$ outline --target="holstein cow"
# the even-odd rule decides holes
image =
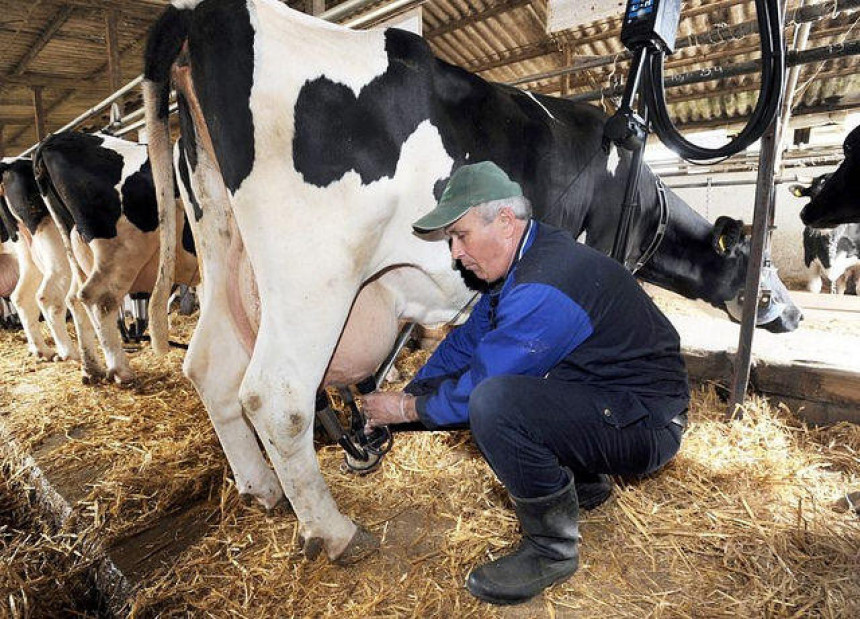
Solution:
[[[200,393],[221,440],[240,489],[270,507],[285,491],[298,517],[306,553],[312,555],[324,548],[330,558],[345,562],[359,558],[370,542],[367,534],[339,512],[321,476],[311,442],[315,391],[335,366],[371,368],[381,360],[399,318],[426,323],[442,322],[454,316],[470,297],[444,246],[413,235],[410,222],[429,210],[454,168],[468,161],[494,160],[522,185],[541,219],[587,236],[588,245],[610,250],[630,157],[602,144],[603,115],[598,109],[490,83],[433,57],[424,39],[399,30],[353,31],[306,16],[274,0],[175,0],[153,27],[147,44],[144,91],[151,156],[160,205],[170,215],[173,194],[167,116],[171,75],[178,94],[184,155],[195,198],[192,224],[206,282],[198,325],[184,367]],[[639,273],[643,278],[722,307],[742,290],[749,243],[719,248],[713,227],[667,190],[665,239]],[[655,239],[661,214],[655,177],[646,169],[640,183],[642,212],[631,235],[631,262],[635,262]],[[168,241],[176,237],[169,217],[165,217],[159,281],[152,298],[152,345],[164,350],[172,256]],[[795,329],[801,316],[777,278],[772,278],[772,304],[763,310],[762,321],[775,332]],[[383,317],[354,351],[346,344],[364,315]],[[278,476],[273,478],[254,436],[255,430]],[[237,281],[237,275],[254,272],[254,282]],[[258,306],[250,302],[256,286]]]
[[[70,287],[71,275],[65,256],[60,235],[39,194],[29,160],[16,160],[10,163],[0,163],[0,194],[4,197],[9,212],[3,219],[12,219],[8,226],[18,265],[19,277],[11,296],[27,338],[29,351],[39,358],[50,360],[78,359],[78,356],[66,327],[67,306],[66,297]],[[53,336],[56,351],[48,346],[44,339],[39,323],[40,312]]]
[[[806,196],[812,198],[801,212],[801,218],[804,224],[817,228],[828,228],[847,223],[860,223],[860,126],[853,129],[846,137],[843,144],[844,160],[833,173],[817,177],[809,189],[798,185],[792,185],[791,190],[797,197]]]
[[[822,275],[830,282],[830,292],[834,294],[843,294],[854,275],[853,268],[860,263],[860,224],[843,224],[831,229],[818,229],[806,226],[804,230],[804,262],[810,269],[810,278],[807,286],[811,292],[820,292],[822,284]]]
[[[84,305],[86,316],[73,303],[73,313],[79,330],[83,373],[86,383],[106,373],[99,362],[91,332],[94,327],[105,356],[108,379],[124,384],[135,378],[123,349],[117,324],[118,311],[126,294],[149,293],[154,285],[158,261],[158,210],[146,146],[105,135],[65,132],[49,136],[37,149],[33,162],[37,184],[60,229],[74,277],[71,297]],[[184,230],[175,276],[178,281],[189,284],[197,282],[197,263],[189,230]],[[175,201],[173,209],[182,209]]]

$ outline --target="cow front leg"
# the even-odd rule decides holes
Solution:
[[[190,343],[183,366],[184,372],[194,385],[203,402],[230,465],[239,494],[252,497],[269,510],[275,507],[285,495],[277,478],[265,459],[257,441],[255,433],[248,420],[243,414],[238,398],[240,384],[248,364],[249,357],[233,330],[224,324],[224,317],[229,315],[229,310],[225,307],[214,308],[205,302],[201,304],[201,314]]]
[[[312,391],[306,391],[296,384],[288,382],[281,376],[263,380],[255,373],[255,377],[247,377],[243,384],[240,398],[244,410],[253,423],[274,467],[286,495],[298,519],[300,540],[306,556],[314,560],[324,548],[331,560],[344,564],[349,564],[361,559],[376,547],[376,540],[365,530],[359,527],[340,512],[321,474],[313,444],[313,417],[314,399]]]

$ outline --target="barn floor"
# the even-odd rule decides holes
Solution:
[[[464,432],[400,435],[379,471],[361,478],[340,472],[340,448],[322,444],[318,450],[321,468],[342,511],[363,523],[382,541],[381,552],[356,567],[342,568],[303,558],[297,549],[295,519],[287,509],[269,513],[240,501],[213,431],[191,385],[181,376],[181,351],[158,360],[145,348],[131,360],[140,377],[134,389],[83,387],[73,364],[41,363],[28,357],[22,332],[0,332],[0,438],[5,484],[19,492],[33,486],[34,463],[71,508],[61,528],[16,537],[0,522],[0,616],[57,616],[68,609],[57,610],[50,583],[79,583],[69,575],[87,572],[106,589],[120,594],[111,607],[132,616],[396,616],[617,617],[856,616],[860,610],[860,519],[848,510],[844,495],[860,489],[860,426],[845,423],[821,428],[805,426],[785,405],[754,398],[741,421],[723,422],[724,406],[709,387],[696,390],[682,451],[662,472],[648,478],[619,480],[613,500],[582,518],[582,564],[576,576],[522,607],[496,608],[477,602],[462,587],[470,567],[516,543],[516,521],[504,493]],[[822,342],[831,320],[807,321],[814,342]],[[674,299],[659,301],[680,323],[700,310],[673,309]],[[415,370],[426,353],[416,353],[398,364],[405,377]],[[173,339],[187,340],[192,323],[178,323]],[[702,318],[689,318],[699,331],[711,331]],[[736,346],[737,335],[721,344]]]

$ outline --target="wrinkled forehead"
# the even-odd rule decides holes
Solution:
[[[466,213],[453,223],[445,227],[443,230],[446,236],[450,236],[454,234],[460,234],[476,227],[478,218],[474,207],[467,209]]]

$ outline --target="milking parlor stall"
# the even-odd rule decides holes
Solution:
[[[0,286],[0,617],[273,617],[857,617],[860,610],[860,213],[852,151],[860,118],[860,0],[344,0],[3,0],[0,4],[0,139],[2,195]],[[574,575],[516,606],[479,601],[464,585],[471,569],[515,550],[522,534],[513,501],[465,430],[364,432],[363,394],[403,390],[446,335],[466,320],[477,298],[454,268],[444,237],[418,238],[410,224],[431,209],[454,168],[492,159],[523,185],[537,217],[625,264],[675,327],[689,376],[691,398],[679,453],[649,476],[613,476],[609,500],[579,513],[579,567]]]

